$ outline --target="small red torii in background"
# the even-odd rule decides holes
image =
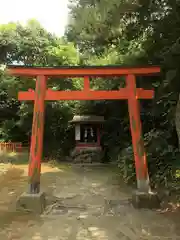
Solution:
[[[146,157],[143,140],[141,126],[139,104],[139,99],[152,99],[154,95],[154,90],[145,90],[140,88],[136,88],[136,75],[144,75],[160,73],[160,67],[156,66],[138,67],[103,66],[89,66],[79,67],[81,66],[68,67],[64,66],[55,68],[43,67],[10,66],[8,66],[8,72],[15,76],[29,76],[36,77],[36,87],[35,91],[19,92],[18,99],[21,101],[34,101],[34,109],[32,129],[31,146],[30,148],[29,175],[30,193],[34,194],[40,192],[40,182],[41,164],[43,148],[43,135],[44,123],[45,101],[47,100],[51,101],[60,100],[89,100],[120,99],[128,99],[128,107],[130,120],[130,124],[134,154],[137,183],[137,187],[140,192],[149,192],[150,188],[148,171]],[[84,78],[84,89],[81,91],[54,91],[47,88],[47,83],[48,77],[54,77],[52,76],[71,77],[80,77]],[[119,90],[107,91],[94,91],[90,89],[89,77],[122,76],[122,75],[126,76],[126,87]]]

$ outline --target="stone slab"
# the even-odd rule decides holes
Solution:
[[[132,197],[132,203],[133,207],[138,208],[155,209],[159,208],[160,206],[160,200],[157,193],[155,192],[141,192],[138,190],[137,190],[133,192]]]
[[[16,205],[16,209],[19,211],[27,211],[40,214],[45,210],[46,203],[45,194],[44,192],[36,193],[38,194],[34,194],[26,193],[26,192],[22,194],[17,201]]]

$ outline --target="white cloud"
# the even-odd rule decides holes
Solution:
[[[67,3],[68,5],[68,0],[0,0],[1,9],[0,18],[0,24],[5,23],[9,23],[7,22],[13,21],[17,22],[18,21],[24,24],[25,23],[30,19],[34,18],[40,22],[43,27],[47,29],[47,30],[60,36],[64,34],[64,29],[67,23],[68,12]]]

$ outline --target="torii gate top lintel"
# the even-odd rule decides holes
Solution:
[[[136,75],[143,75],[156,74],[160,73],[160,68],[161,67],[152,65],[146,66],[124,66],[120,65],[96,66],[62,66],[48,67],[28,66],[12,65],[8,65],[8,70],[10,74],[21,76],[35,76],[39,75],[50,76],[58,76],[58,75],[75,77],[80,76],[112,76],[127,75],[131,74]]]

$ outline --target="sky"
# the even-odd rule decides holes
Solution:
[[[0,0],[1,7],[0,20],[0,24],[2,24],[10,22],[17,22],[17,21],[23,24],[24,24],[30,19],[34,19],[38,20],[43,27],[49,31],[49,32],[54,33],[59,36],[62,36],[64,32],[65,27],[67,23],[68,11],[68,0]]]

